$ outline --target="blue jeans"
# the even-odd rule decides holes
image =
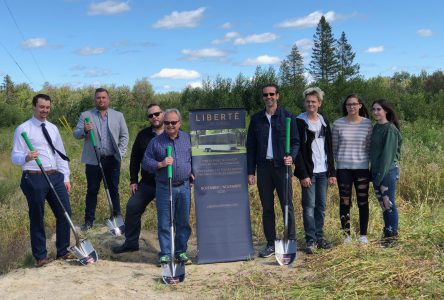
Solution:
[[[378,186],[374,181],[376,176],[373,174],[373,183],[376,197],[378,200],[381,206],[383,214],[384,226],[384,234],[386,237],[395,236],[398,234],[398,220],[399,220],[397,207],[396,205],[395,198],[396,186],[399,179],[399,167],[395,167],[390,170],[385,176],[380,184]]]
[[[326,203],[326,199],[328,183],[327,172],[323,172],[321,173],[315,173],[311,179],[312,183],[310,187],[301,187],[302,191],[302,197],[303,219],[306,242],[314,242],[323,238],[323,231]]]
[[[97,202],[97,197],[102,179],[102,174],[98,165],[92,165],[86,164],[85,170],[87,181],[86,208],[85,206],[85,223],[93,224],[95,217],[95,213]],[[106,182],[107,182],[113,206],[113,215],[120,215],[120,199],[118,187],[119,187],[120,171],[120,162],[113,157],[109,157],[101,160]]]
[[[38,261],[47,257],[46,240],[44,221],[44,207],[46,199],[56,218],[56,238],[57,258],[67,254],[70,243],[70,226],[58,201],[54,193],[42,174],[29,174],[25,171],[23,173],[20,186],[27,200],[29,209],[30,229],[31,244],[33,257]],[[71,210],[68,193],[64,184],[64,174],[57,172],[48,176],[52,183],[56,192],[69,215],[71,215]]]
[[[188,240],[191,234],[191,228],[189,223],[190,217],[191,195],[190,184],[187,180],[183,185],[172,188],[172,194],[175,234],[175,251],[174,255],[184,252],[186,252]],[[160,247],[160,251],[159,256],[167,255],[171,258],[173,254],[171,253],[170,210],[169,187],[170,186],[156,182],[156,201],[158,225],[158,236]]]

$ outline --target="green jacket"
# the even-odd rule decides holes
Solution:
[[[402,137],[400,132],[393,123],[389,122],[384,124],[376,124],[373,128],[371,139],[370,154],[371,172],[376,184],[379,185],[389,170],[399,165],[401,147],[402,141]]]

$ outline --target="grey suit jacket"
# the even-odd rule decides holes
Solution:
[[[74,137],[77,139],[85,139],[81,159],[82,163],[93,165],[98,165],[97,158],[96,158],[92,142],[89,135],[84,133],[84,124],[85,118],[89,117],[92,121],[94,134],[98,148],[100,149],[101,145],[100,132],[96,129],[99,122],[96,108],[92,109],[81,113],[77,124],[73,132]],[[129,137],[128,130],[123,114],[108,107],[108,129],[111,136],[112,143],[115,151],[115,158],[120,161],[122,160],[127,150],[128,140]]]

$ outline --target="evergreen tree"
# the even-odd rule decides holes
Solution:
[[[312,49],[312,53],[310,65],[310,73],[315,80],[322,82],[333,82],[337,78],[338,70],[338,63],[334,48],[336,41],[333,37],[330,24],[326,20],[324,16],[322,16],[317,26],[316,32],[314,35],[314,45]]]
[[[359,64],[354,64],[355,53],[352,51],[352,47],[349,43],[344,32],[342,32],[341,36],[337,43],[337,47],[336,54],[338,62],[338,77],[346,81],[354,78],[358,76],[360,67]]]
[[[292,48],[290,53],[285,60],[282,61],[280,67],[280,75],[281,87],[284,88],[288,87],[295,90],[300,90],[301,87],[305,87],[306,81],[304,74],[304,68],[303,59],[296,45],[295,44]]]
[[[5,75],[4,78],[3,83],[1,86],[1,91],[2,97],[4,102],[10,104],[14,103],[15,99],[15,89],[14,84],[10,76],[9,75]]]

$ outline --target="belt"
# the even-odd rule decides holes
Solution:
[[[112,158],[115,156],[113,155],[100,155],[100,159],[102,160]]]
[[[23,172],[29,175],[41,175],[43,174],[42,171],[27,170]],[[45,170],[45,173],[48,175],[52,175],[58,172],[57,170]]]
[[[266,163],[272,163],[270,164],[274,163],[274,160],[273,159],[266,159],[266,161],[265,159]]]
[[[174,187],[178,187],[183,185],[186,181],[172,181],[172,186]]]

